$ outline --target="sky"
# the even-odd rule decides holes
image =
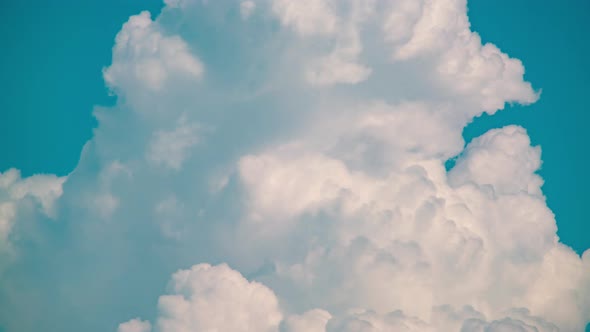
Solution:
[[[101,75],[101,69],[109,64],[114,37],[128,17],[145,9],[157,12],[162,6],[161,1],[91,1],[83,2],[66,0],[65,2],[41,1],[26,3],[15,1],[2,1],[0,14],[2,18],[0,33],[5,46],[0,59],[1,70],[4,74],[0,79],[1,88],[9,98],[1,98],[0,107],[7,118],[1,124],[3,156],[0,160],[0,168],[4,170],[15,166],[25,174],[50,173],[65,175],[72,171],[77,164],[82,146],[91,136],[96,123],[92,115],[94,105],[112,105],[115,98],[109,95]]]
[[[3,120],[0,124],[0,241],[0,306],[12,308],[0,316],[0,331],[71,330],[136,332],[197,330],[324,331],[433,330],[460,328],[473,331],[534,326],[541,331],[577,331],[590,320],[590,256],[590,230],[585,211],[590,181],[585,174],[590,133],[582,128],[587,116],[584,93],[590,86],[590,69],[587,60],[590,5],[585,1],[548,2],[532,8],[529,1],[481,1],[439,0],[440,6],[397,0],[375,15],[369,1],[348,0],[332,7],[329,0],[307,0],[307,9],[284,0],[222,2],[205,5],[190,1],[127,1],[2,3],[0,33],[6,46],[0,54]],[[393,290],[384,295],[379,286]]]

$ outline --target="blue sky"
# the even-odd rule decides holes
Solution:
[[[91,113],[94,105],[110,105],[115,99],[108,96],[101,74],[102,68],[110,63],[112,46],[114,37],[128,17],[145,9],[157,12],[162,6],[161,1],[80,1],[37,1],[30,3],[11,1],[2,2],[0,34],[4,43],[0,64],[3,74],[0,80],[0,85],[8,98],[2,98],[0,107],[8,118],[1,123],[3,157],[0,161],[0,168],[18,167],[24,174],[47,173],[68,174],[77,163],[82,145],[91,137],[92,128],[96,125]]]
[[[472,31],[522,63],[526,71],[523,82],[516,64],[501,56],[503,72],[500,88],[493,81],[494,64],[480,76],[449,76],[428,70],[441,59],[477,56],[443,45],[426,54],[424,63],[411,58],[423,50],[406,47],[407,59],[390,61],[369,32],[333,28],[342,22],[327,16],[290,16],[286,0],[273,0],[274,20],[259,5],[236,7],[237,1],[219,1],[220,7],[176,6],[186,0],[170,1],[167,10],[158,18],[163,2],[154,0],[36,1],[25,3],[16,1],[0,3],[0,35],[5,46],[0,53],[0,85],[5,97],[0,99],[0,172],[16,167],[24,179],[37,173],[58,175],[21,180],[0,174],[0,208],[7,196],[15,216],[0,209],[0,227],[5,219],[14,225],[0,248],[0,303],[14,308],[0,316],[0,332],[29,331],[48,324],[61,331],[118,329],[124,332],[175,332],[174,324],[188,324],[175,310],[179,303],[155,304],[171,292],[178,297],[190,292],[207,303],[238,303],[236,310],[261,306],[276,316],[257,317],[251,329],[273,332],[281,321],[281,331],[300,332],[296,325],[324,319],[343,330],[352,318],[383,325],[380,315],[343,316],[343,306],[352,304],[379,312],[399,304],[404,320],[412,316],[425,320],[430,295],[418,292],[431,286],[431,275],[470,275],[470,259],[478,260],[478,240],[487,243],[502,267],[548,278],[526,283],[526,295],[550,288],[551,274],[543,269],[556,259],[581,270],[581,281],[563,277],[565,285],[590,297],[589,253],[583,259],[552,243],[555,225],[537,190],[541,175],[547,205],[555,214],[560,240],[580,255],[590,247],[590,224],[586,215],[590,179],[586,174],[590,136],[586,97],[590,84],[589,50],[590,2],[581,0],[531,2],[527,0],[469,1],[468,13]],[[513,312],[504,321],[492,311],[484,312],[490,327],[520,319],[532,325],[553,322],[565,331],[590,317],[590,303],[575,300],[560,286],[546,293],[565,309],[555,314],[535,298],[511,294],[509,290],[524,287],[518,277],[487,291],[499,294],[493,305],[519,303],[531,313]],[[452,266],[422,275],[405,269],[401,274],[417,284],[395,284],[392,289],[417,287],[415,299],[378,300],[370,286],[378,280],[391,280],[387,266],[352,275],[351,279],[333,280],[335,274],[350,275],[346,262],[373,254],[400,262],[420,260],[411,241],[422,252],[432,250]],[[463,243],[464,247],[448,247],[433,236],[403,235],[393,241],[393,253],[380,252],[382,230],[357,221],[383,218],[434,218],[444,211],[458,230],[438,227],[436,234]],[[383,208],[375,183],[394,188],[401,183],[412,183],[393,199],[399,206]],[[461,155],[442,185],[430,160]],[[194,303],[191,308],[204,314],[185,327],[198,331],[213,326],[206,318],[217,316]],[[313,57],[334,46],[331,58],[343,72],[323,69]],[[432,289],[456,307],[473,304],[445,291],[452,284]],[[326,288],[362,284],[365,288],[340,290],[353,296],[344,304]],[[431,183],[453,189],[436,193],[449,205],[420,196],[429,193]],[[367,195],[375,195],[377,214],[353,204]],[[442,100],[457,108],[454,114],[422,108]],[[224,287],[236,294],[258,291],[260,304],[246,297],[225,298]],[[326,178],[344,189],[334,193],[318,184]],[[308,274],[320,277],[312,287],[297,283]],[[498,108],[498,102],[513,102],[495,115],[477,115]],[[137,48],[114,41],[120,30]],[[314,75],[298,78],[309,58]],[[525,81],[542,90],[540,99],[529,106],[535,95]],[[459,207],[462,203],[482,227],[478,229]],[[468,148],[459,145],[457,131],[474,118],[462,131]],[[4,259],[5,247],[15,248],[16,258]],[[337,241],[348,236],[359,238],[348,245]],[[346,107],[359,104],[368,117],[354,110]],[[362,40],[363,52],[356,52],[355,38]],[[425,104],[403,104],[409,99],[425,100]],[[370,98],[382,100],[383,104],[364,104]],[[123,29],[123,23],[144,10],[151,12],[134,17]],[[156,43],[159,52],[143,54]],[[473,252],[473,257],[457,256],[457,252]],[[293,294],[293,288],[307,295],[304,299]],[[489,187],[498,196],[488,201]],[[429,130],[411,130],[418,123]],[[416,163],[402,172],[396,167]],[[397,114],[388,118],[390,104]],[[198,293],[203,282],[210,290]],[[491,89],[493,97],[479,93]],[[91,139],[83,155],[81,147]],[[541,146],[541,165],[536,147]],[[322,307],[320,312],[303,311]]]

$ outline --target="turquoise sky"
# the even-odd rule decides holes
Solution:
[[[0,122],[0,150],[2,154],[0,169],[4,170],[11,167],[19,168],[24,175],[39,173],[53,173],[64,175],[70,172],[77,163],[82,145],[90,138],[95,122],[91,113],[94,105],[113,104],[114,98],[108,96],[101,74],[102,68],[110,63],[114,37],[128,17],[146,9],[156,14],[162,6],[162,1],[118,0],[114,1],[35,0],[31,2],[13,1],[1,1],[0,6],[0,35],[3,45],[0,55],[0,87],[4,96],[0,101],[3,118]]]
[[[493,116],[479,119],[465,130],[466,138],[480,135],[489,128],[515,123],[526,127],[534,144],[541,144],[543,165],[540,173],[545,180],[544,191],[548,199],[548,205],[557,216],[558,233],[563,242],[571,246],[580,253],[590,246],[590,223],[587,216],[587,203],[590,198],[587,188],[590,188],[590,179],[587,175],[589,156],[590,131],[585,128],[589,120],[587,97],[590,86],[590,74],[588,34],[590,30],[590,2],[583,0],[547,1],[511,0],[493,1],[469,1],[470,17],[474,30],[480,33],[484,41],[491,41],[512,56],[522,60],[526,69],[526,77],[535,87],[543,90],[541,98],[536,104],[528,107],[517,107],[507,112],[500,112]]]
[[[35,0],[31,2],[3,1],[1,5],[0,35],[5,46],[0,53],[0,86],[4,97],[0,99],[0,107],[3,117],[0,123],[0,170],[15,167],[21,169],[24,175],[39,173],[67,174],[77,163],[81,147],[91,136],[95,122],[91,114],[93,106],[113,103],[102,81],[101,68],[109,64],[114,37],[127,17],[144,9],[157,13],[162,6],[159,0],[54,1]],[[549,1],[533,2],[529,0],[470,1],[470,17],[474,30],[480,33],[484,41],[493,42],[510,55],[522,60],[526,68],[526,78],[543,91],[542,98],[533,106],[514,109],[478,119],[464,131],[466,139],[480,135],[490,128],[515,123],[527,128],[534,144],[542,145],[544,162],[541,173],[546,182],[544,188],[550,206],[557,216],[560,238],[579,252],[590,247],[590,225],[586,216],[590,178],[586,174],[590,158],[587,153],[590,133],[584,126],[590,120],[586,99],[590,83],[589,45],[587,37],[590,30],[590,2],[582,0]]]

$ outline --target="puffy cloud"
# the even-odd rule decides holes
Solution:
[[[526,104],[536,101],[538,97],[528,82],[523,81],[524,68],[519,60],[510,58],[491,43],[482,45],[480,35],[471,31],[466,9],[467,0],[415,1],[392,1],[391,12],[382,27],[387,38],[394,46],[394,59],[401,61],[417,57],[436,55],[434,62],[434,69],[441,83],[450,90],[466,99],[473,99],[479,108],[490,113],[503,108],[505,101],[514,101]]]
[[[509,102],[534,103],[537,94],[523,78],[524,66],[491,44],[483,45],[478,35],[470,29],[465,0],[418,1],[324,0],[211,1],[171,0],[155,20],[145,13],[130,18],[116,38],[112,64],[103,72],[106,83],[119,98],[115,106],[94,110],[99,124],[63,188],[57,178],[41,178],[19,187],[5,172],[1,202],[33,202],[59,220],[46,227],[36,214],[23,216],[18,209],[0,208],[3,225],[39,225],[17,230],[19,258],[9,265],[0,289],[0,324],[11,330],[28,332],[50,327],[57,331],[162,331],[501,331],[579,331],[590,318],[590,251],[580,257],[556,238],[556,222],[542,192],[540,147],[533,147],[525,130],[516,126],[493,129],[465,146],[462,129],[481,112],[494,113]],[[456,156],[456,165],[448,172],[444,162]],[[172,280],[164,296],[161,288],[172,273]]]
[[[541,186],[543,182],[539,175],[534,173],[541,167],[540,147],[531,147],[530,139],[522,127],[510,126],[500,129],[490,130],[484,135],[473,140],[466,148],[463,155],[457,162],[453,170],[449,175],[450,181],[453,185],[461,185],[471,182],[481,185],[489,185],[497,192],[503,194],[515,194],[521,191],[534,195],[541,195]]]
[[[397,331],[404,332],[433,331],[433,329],[423,322],[416,318],[404,316],[402,312],[395,312],[385,315],[379,315],[373,312],[362,312],[344,317],[339,320],[334,320],[330,322],[326,331],[333,332],[339,331],[346,332],[350,332]]]
[[[150,332],[151,330],[151,325],[150,323],[146,321],[142,321],[139,319],[134,319],[127,322],[120,324],[118,328],[117,332]]]
[[[251,192],[252,220],[283,220],[295,217],[304,213],[315,211],[323,205],[331,203],[339,197],[342,191],[352,186],[363,186],[365,178],[360,174],[358,179],[350,173],[342,162],[317,154],[311,154],[293,158],[288,153],[294,151],[288,149],[284,155],[280,149],[277,154],[270,153],[263,155],[244,157],[240,162],[240,174],[247,188]]]
[[[309,84],[317,86],[330,86],[336,84],[356,84],[366,80],[372,72],[371,68],[359,62],[359,58],[363,50],[363,46],[360,37],[360,24],[367,20],[375,6],[374,1],[351,1],[348,7],[335,1],[327,0],[307,0],[303,1],[273,0],[272,9],[283,25],[292,28],[300,37],[307,37],[311,36],[328,39],[327,44],[335,44],[327,54],[320,54],[313,57],[305,65],[305,78]],[[345,15],[339,16],[338,11],[346,11]]]
[[[328,0],[306,0],[300,1],[278,0],[272,0],[272,8],[283,24],[293,28],[299,34],[303,36],[312,35],[329,35],[336,32],[338,25],[339,18],[334,11],[335,2]]]
[[[161,296],[158,302],[159,314],[157,325],[157,331],[163,332],[200,331],[256,331],[267,332],[276,331],[282,317],[278,307],[278,300],[270,289],[256,282],[249,282],[238,272],[231,269],[225,264],[214,266],[207,264],[194,265],[190,270],[181,270],[173,275],[170,285],[172,294]],[[135,319],[124,324],[126,332],[136,331],[129,329],[140,324],[144,328],[150,324],[140,323]]]
[[[338,83],[349,84],[356,84],[366,80],[373,70],[365,65],[359,63],[359,58],[363,50],[363,46],[360,37],[359,26],[366,20],[373,9],[373,5],[371,1],[365,3],[357,1],[352,3],[352,8],[349,19],[340,27],[334,41],[335,45],[328,55],[320,56],[309,64],[306,73],[307,81],[313,85],[327,86]]]
[[[200,60],[192,55],[186,42],[177,36],[165,36],[151,19],[149,12],[145,11],[138,15],[132,16],[117,35],[115,45],[113,49],[113,63],[104,70],[104,77],[107,84],[113,90],[128,90],[130,86],[138,84],[149,91],[162,89],[168,79],[174,75],[197,79],[202,76],[204,69]]]
[[[432,307],[447,305],[458,307],[471,304],[487,317],[495,317],[515,305],[527,308],[565,329],[583,322],[589,307],[570,296],[588,291],[587,273],[575,253],[557,242],[554,217],[539,190],[539,179],[535,172],[539,165],[539,150],[531,146],[525,132],[520,128],[511,126],[489,132],[473,141],[449,175],[453,179],[473,179],[469,181],[447,183],[442,161],[415,161],[400,170],[393,169],[385,176],[371,176],[352,170],[333,156],[329,158],[301,147],[279,148],[257,156],[249,156],[242,160],[240,171],[250,199],[248,221],[252,230],[247,234],[261,242],[289,244],[291,235],[298,234],[302,240],[277,254],[276,275],[265,276],[279,296],[299,305],[299,293],[305,293],[315,306],[343,310],[350,304],[383,312],[399,309],[428,323]],[[538,293],[566,304],[568,309],[549,312],[546,301],[539,301]],[[558,271],[572,271],[567,277],[555,279],[545,266],[552,266]],[[489,159],[471,169],[463,164],[481,155]],[[480,181],[476,174],[487,175],[495,171],[499,176]],[[502,174],[522,182],[506,183]],[[514,158],[494,153],[496,148]],[[502,164],[507,159],[514,163]]]
[[[57,177],[53,175],[36,175],[26,178],[21,178],[19,170],[11,169],[0,174],[0,186],[5,190],[5,194],[13,200],[22,200],[28,197],[35,199],[40,205],[43,212],[52,217],[55,213],[54,207],[55,201],[62,195],[62,185],[66,178],[64,177]]]
[[[19,171],[15,169],[10,169],[0,174],[0,256],[12,247],[10,240],[11,233],[15,225],[19,218],[19,214],[26,215],[38,210],[49,217],[54,217],[56,213],[55,206],[55,202],[62,194],[62,185],[66,178],[52,175],[35,175],[26,178],[22,178]],[[4,259],[0,258],[0,264]]]
[[[488,322],[482,314],[466,306],[460,311],[455,311],[446,307],[440,307],[433,311],[436,323],[430,324],[414,317],[409,317],[398,311],[382,315],[371,312],[364,312],[352,313],[340,318],[334,319],[329,322],[326,331],[441,331],[458,331],[467,332],[490,331],[537,331],[550,332],[559,331],[556,326],[537,317],[531,317],[526,310],[516,310],[510,313],[506,317]]]
[[[311,310],[301,315],[293,315],[286,318],[283,322],[281,328],[281,332],[324,332],[327,324],[332,317],[327,311],[319,309],[314,309],[316,310]]]

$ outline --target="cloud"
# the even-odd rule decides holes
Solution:
[[[524,68],[519,60],[510,58],[491,43],[482,45],[481,39],[477,33],[471,31],[466,9],[466,0],[447,0],[428,2],[403,0],[405,1],[392,1],[392,9],[383,26],[385,34],[394,47],[393,58],[399,61],[436,54],[433,68],[441,83],[449,89],[467,99],[474,99],[480,109],[490,113],[503,108],[504,103],[516,101],[525,104],[535,102],[539,96],[532,90],[530,83],[523,81]]]
[[[165,36],[152,21],[149,12],[145,11],[140,14],[131,17],[118,34],[113,51],[113,64],[104,70],[104,77],[107,84],[111,89],[126,89],[130,84],[139,83],[148,91],[159,90],[172,75],[184,76],[188,78],[200,78],[203,74],[203,66],[199,59],[192,55],[186,43],[181,39],[175,36]]]
[[[182,270],[175,273],[170,283],[172,294],[161,296],[158,301],[159,315],[157,323],[157,330],[163,332],[192,331],[259,331],[264,332],[276,330],[282,316],[278,308],[278,300],[270,289],[256,282],[249,282],[238,272],[231,269],[226,265],[213,266],[206,264],[194,265],[190,270]],[[125,323],[125,328],[142,324],[142,328],[149,327],[149,323],[139,323],[136,319]],[[133,330],[122,330],[126,332]]]
[[[148,150],[146,157],[149,161],[156,165],[161,165],[176,170],[180,169],[184,160],[188,157],[188,154],[193,146],[199,142],[198,132],[198,125],[185,124],[185,120],[181,118],[177,127],[171,131],[158,131],[153,134],[153,138]]]
[[[324,332],[327,323],[332,317],[329,312],[319,309],[314,309],[316,310],[311,310],[301,315],[293,315],[286,318],[283,322],[281,328],[281,332]]]
[[[326,0],[306,0],[294,2],[287,0],[274,0],[272,3],[272,8],[274,12],[279,18],[282,24],[293,28],[296,32],[302,36],[313,35],[329,35],[335,33],[337,29],[339,18],[333,10],[334,1]]]
[[[10,255],[12,250],[11,236],[14,228],[20,226],[14,224],[19,222],[19,218],[39,212],[48,217],[54,217],[56,213],[55,204],[56,200],[62,195],[62,185],[66,177],[57,177],[53,175],[36,175],[26,178],[22,178],[19,171],[15,169],[10,169],[0,174],[0,272],[6,257],[2,257],[6,254]]]
[[[463,157],[459,158],[453,170],[449,175],[451,185],[461,185],[471,182],[481,185],[489,185],[497,192],[504,194],[515,194],[521,191],[534,195],[542,196],[541,189],[543,182],[539,175],[534,173],[541,167],[541,152],[540,147],[531,147],[530,139],[523,128],[514,126],[509,126],[504,128],[492,130],[474,140],[467,146]]]
[[[150,332],[151,330],[151,325],[149,322],[138,320],[140,319],[134,319],[127,322],[120,324],[118,328],[117,332]]]
[[[354,62],[357,51],[353,48],[351,49],[337,49],[332,54],[316,60],[308,70],[307,75],[307,79],[311,84],[318,85],[330,85],[336,83],[342,83],[355,84],[365,80],[370,75],[371,71],[370,69]]]
[[[252,15],[255,9],[256,5],[254,1],[242,1],[240,4],[240,13],[243,19],[246,19]]]
[[[544,271],[545,266],[553,266],[560,271],[576,260],[574,252],[557,243],[554,215],[546,206],[544,197],[538,194],[540,182],[534,173],[539,165],[539,150],[531,147],[523,129],[516,127],[507,127],[492,131],[474,140],[449,176],[474,179],[463,183],[447,183],[443,161],[413,160],[399,170],[393,169],[384,177],[369,176],[349,169],[333,155],[329,158],[311,154],[303,149],[273,150],[258,156],[244,159],[241,175],[251,198],[248,236],[259,239],[256,243],[289,243],[289,237],[297,233],[301,238],[279,256],[275,276],[267,276],[269,284],[288,285],[274,288],[279,296],[293,296],[292,301],[298,302],[298,292],[304,292],[323,308],[345,309],[350,303],[384,313],[395,307],[426,322],[433,307],[444,305],[460,306],[473,305],[487,316],[495,317],[515,303],[538,312],[565,326],[588,314],[586,305],[575,308],[573,294],[588,288],[580,260],[572,278],[554,279]],[[570,304],[567,314],[548,311],[546,302],[538,300],[539,291],[547,298],[555,298]],[[462,165],[480,157],[490,158],[485,163],[473,163],[474,171]],[[479,179],[471,174],[486,174],[496,172],[501,176]],[[517,157],[509,158],[519,166],[501,162],[513,151]],[[524,181],[506,184],[503,174]],[[303,247],[307,247],[299,259],[292,257]],[[503,154],[493,154],[496,147],[503,150]],[[346,299],[339,298],[338,293],[347,293]],[[296,287],[297,291],[289,292],[288,287]]]
[[[456,312],[446,307],[434,309],[433,314],[437,322],[434,326],[414,317],[409,317],[398,311],[382,315],[371,312],[363,312],[350,314],[344,317],[332,320],[328,323],[326,331],[417,331],[460,331],[467,332],[490,331],[540,331],[547,332],[558,331],[556,326],[536,317],[531,317],[526,310],[515,311],[501,319],[487,322],[482,314],[468,307]]]
[[[2,216],[17,258],[6,264],[0,290],[0,323],[10,331],[109,331],[131,332],[230,331],[540,331],[579,331],[590,318],[590,251],[580,257],[557,239],[555,216],[547,206],[540,175],[541,149],[532,145],[524,127],[508,126],[492,130],[464,145],[462,129],[483,111],[492,114],[512,102],[529,104],[539,95],[526,80],[522,63],[482,40],[470,28],[465,1],[269,0],[256,2],[171,0],[155,19],[145,12],[130,18],[115,40],[112,64],[103,71],[106,84],[118,97],[116,106],[95,108],[98,126],[67,181],[50,176],[22,180],[12,171],[2,174]],[[55,223],[44,223],[43,213],[26,213],[29,203],[55,217]],[[445,161],[457,157],[455,166],[447,171]]]

